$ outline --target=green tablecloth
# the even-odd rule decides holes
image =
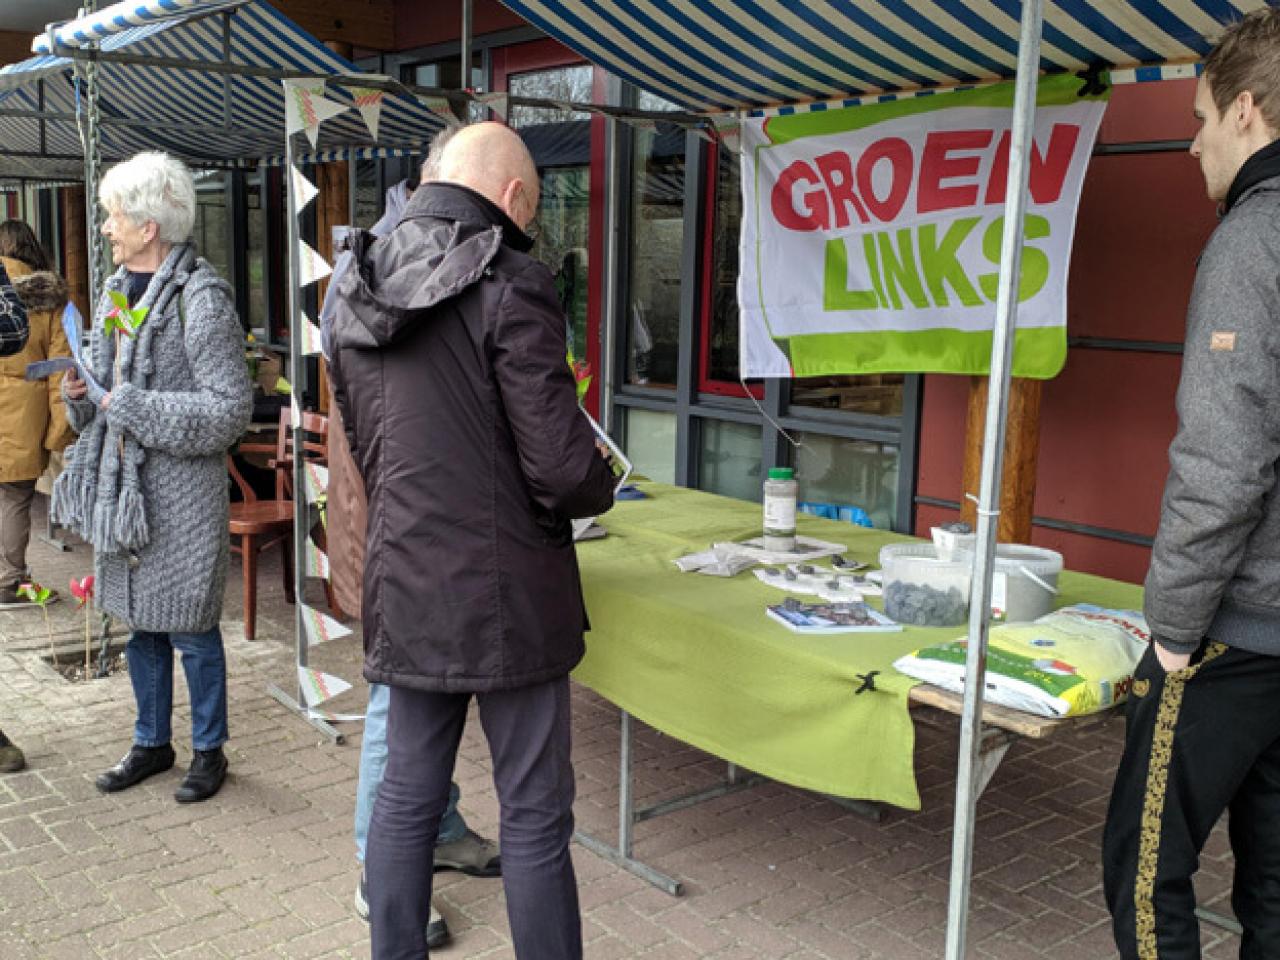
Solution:
[[[915,681],[892,670],[893,660],[915,649],[963,633],[963,628],[908,628],[900,633],[798,635],[765,616],[766,604],[779,602],[786,594],[759,582],[749,571],[729,579],[680,572],[671,561],[717,542],[759,535],[759,505],[661,484],[643,483],[648,499],[622,502],[601,519],[609,532],[606,538],[577,545],[591,625],[586,656],[573,677],[644,722],[680,740],[776,780],[833,795],[870,799],[916,810],[920,805],[913,764],[914,733],[906,698]],[[802,515],[799,532],[849,546],[848,556],[876,564],[880,547],[907,537]],[[1086,601],[1110,607],[1141,608],[1141,588],[1089,575],[1066,573],[1060,578],[1061,604]],[[875,690],[855,695],[861,677],[876,669]]]

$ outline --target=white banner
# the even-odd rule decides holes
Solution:
[[[741,121],[743,205],[739,281],[741,370],[744,377],[780,377],[883,372],[985,373],[989,365],[1011,144],[1012,83],[977,90],[824,111]],[[1030,196],[1024,231],[1014,375],[1054,377],[1066,359],[1066,288],[1077,207],[1085,173],[1106,101],[1079,96],[1082,81],[1068,75],[1041,81],[1031,156]]]

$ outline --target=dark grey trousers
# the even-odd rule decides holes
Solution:
[[[500,836],[502,871],[510,926],[517,960],[581,960],[581,924],[575,874],[569,852],[573,829],[574,778],[570,755],[571,740],[568,677],[562,677],[536,686],[474,695],[493,760],[494,779],[501,810]],[[432,881],[432,855],[439,823],[448,802],[451,777],[471,695],[430,693],[391,686],[386,771],[375,802],[369,834],[366,866],[373,960],[421,960],[426,954],[425,937]]]

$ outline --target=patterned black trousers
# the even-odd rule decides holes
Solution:
[[[1127,712],[1126,744],[1112,794],[1103,841],[1104,887],[1120,957],[1126,960],[1195,960],[1201,956],[1193,878],[1204,843],[1224,811],[1229,811],[1229,833],[1236,864],[1232,906],[1245,931],[1240,954],[1242,960],[1280,959],[1280,657],[1262,656],[1206,640],[1185,669],[1166,674],[1151,649],[1139,663]]]

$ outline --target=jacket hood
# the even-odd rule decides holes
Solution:
[[[422,321],[435,308],[480,281],[504,244],[526,253],[533,243],[495,204],[462,185],[435,182],[423,185],[413,193],[396,228],[381,242],[371,231],[349,231],[342,246],[353,254],[355,267],[338,280],[338,306],[333,325],[334,344],[340,348],[368,349],[389,346],[409,328]]]
[[[39,271],[17,276],[11,276],[11,281],[16,293],[29,310],[37,312],[55,310],[60,310],[68,301],[68,288],[64,279],[55,273],[48,271]]]
[[[1271,189],[1280,188],[1280,140],[1276,140],[1257,151],[1248,158],[1235,177],[1221,208],[1221,212],[1223,216],[1230,212],[1240,200],[1260,187]]]

